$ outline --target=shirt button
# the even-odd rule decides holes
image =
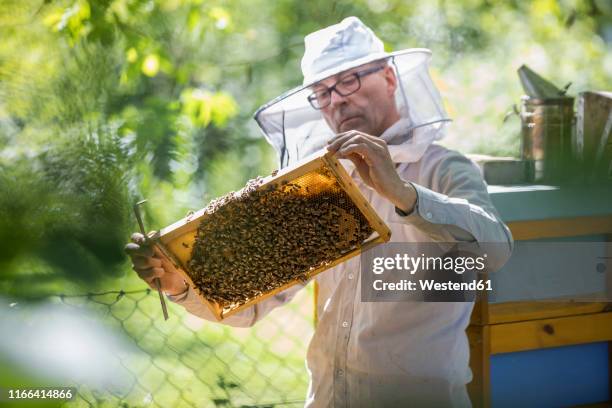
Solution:
[[[354,275],[351,273],[349,274],[348,275],[348,279],[353,279]]]
[[[427,212],[426,214],[426,218],[430,219],[432,218],[432,214],[431,212]]]
[[[346,321],[342,323],[342,327],[347,328],[349,324],[348,325],[348,321],[347,323]]]

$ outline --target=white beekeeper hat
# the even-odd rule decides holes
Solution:
[[[300,65],[304,77],[303,84],[283,94],[262,106],[255,112],[254,117],[269,143],[276,149],[280,159],[280,167],[284,167],[322,148],[334,134],[325,121],[320,111],[313,108],[306,99],[312,91],[310,87],[320,81],[344,71],[378,60],[387,60],[395,70],[398,82],[395,98],[401,120],[380,136],[389,143],[392,157],[396,162],[417,161],[432,141],[443,138],[445,126],[450,120],[446,114],[439,93],[431,79],[428,69],[431,50],[417,48],[385,53],[382,41],[356,17],[349,17],[338,23],[305,36],[305,52]]]

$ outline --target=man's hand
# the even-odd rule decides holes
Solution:
[[[385,140],[355,130],[338,134],[335,138],[328,142],[328,150],[336,153],[337,158],[345,158],[351,160],[355,165],[363,181],[401,210],[405,212],[411,212],[416,202],[416,192],[410,184],[403,181],[398,175],[390,155]]]
[[[157,290],[154,280],[156,278],[160,279],[161,290],[170,295],[177,295],[183,293],[188,287],[182,276],[173,265],[161,254],[157,248],[147,243],[144,236],[140,233],[134,233],[131,237],[132,242],[128,243],[124,248],[126,253],[131,257],[133,265],[132,266],[141,279],[145,281],[151,288]]]

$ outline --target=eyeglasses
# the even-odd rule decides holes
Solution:
[[[368,75],[379,71],[385,68],[385,66],[380,66],[352,73],[343,77],[330,87],[325,87],[312,93],[307,99],[313,108],[319,110],[328,106],[331,102],[331,93],[334,91],[341,96],[346,97],[358,91],[361,86],[361,78]]]

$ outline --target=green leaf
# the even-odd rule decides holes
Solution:
[[[144,59],[141,66],[141,69],[144,74],[149,77],[155,77],[159,71],[160,65],[160,60],[158,54],[148,54]]]

